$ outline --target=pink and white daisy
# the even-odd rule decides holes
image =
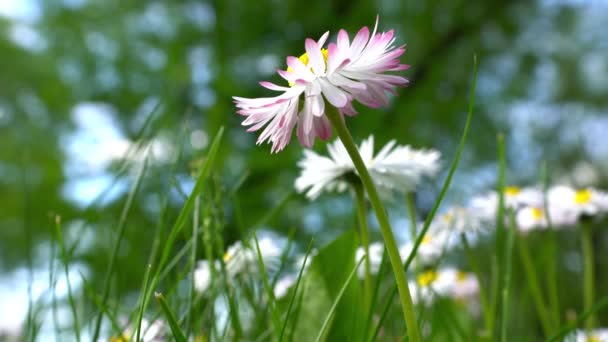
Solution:
[[[405,51],[404,46],[394,47],[394,31],[376,33],[378,22],[377,18],[372,35],[367,27],[363,27],[351,42],[346,31],[340,30],[335,43],[329,43],[327,49],[323,48],[329,35],[328,31],[317,41],[307,37],[305,44],[305,53],[299,57],[288,56],[286,60],[287,70],[277,70],[278,74],[287,81],[289,86],[282,86],[267,82],[259,82],[263,87],[283,93],[275,97],[253,98],[233,97],[239,114],[246,117],[241,125],[250,126],[247,131],[256,131],[265,126],[257,141],[258,145],[267,140],[272,143],[271,152],[279,152],[290,142],[293,129],[297,126],[297,135],[301,144],[311,148],[317,136],[324,141],[331,137],[331,125],[325,114],[326,101],[343,115],[355,115],[356,112],[352,104],[353,100],[373,108],[389,105],[387,93],[394,93],[395,87],[407,85],[408,80],[400,76],[388,74],[385,72],[405,70],[410,66],[400,63],[399,58]],[[300,109],[300,99],[303,95],[303,105]]]

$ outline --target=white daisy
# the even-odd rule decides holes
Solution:
[[[404,192],[413,191],[424,176],[434,176],[439,168],[440,153],[434,150],[416,150],[408,146],[396,145],[396,141],[391,141],[386,145],[374,156],[374,138],[371,136],[363,141],[359,148],[361,156],[369,172],[380,193],[387,197],[395,190]],[[310,150],[304,150],[304,158],[297,164],[302,170],[295,183],[296,190],[301,193],[306,192],[306,196],[311,200],[317,198],[322,192],[336,191],[341,192],[348,188],[349,181],[348,177],[357,174],[354,165],[341,141],[337,140],[327,145],[329,157],[322,156]]]
[[[507,186],[504,191],[505,208],[516,210],[524,206],[528,206],[543,207],[543,194],[541,190],[536,188],[522,188],[515,186]],[[491,192],[485,195],[473,198],[470,205],[471,209],[473,210],[486,220],[495,220],[499,201],[499,196],[497,192]]]
[[[568,186],[558,185],[548,190],[549,213],[551,220],[556,226],[563,226],[574,225],[582,216],[599,216],[608,213],[608,193],[592,188],[588,188],[576,190]]]
[[[572,333],[565,338],[564,341],[571,342],[608,342],[608,328],[600,328],[589,331],[583,330],[577,330]]]
[[[438,260],[448,249],[452,247],[453,243],[451,240],[451,232],[444,230],[435,232],[428,231],[423,238],[415,254],[415,260],[416,260],[425,265],[435,264]],[[399,248],[399,253],[404,263],[407,259],[413,248],[413,243],[408,241]]]
[[[239,240],[229,247],[223,257],[225,263],[228,276],[234,277],[245,272],[254,273],[259,271],[259,265],[256,247],[254,238],[252,239],[247,247]],[[264,266],[267,271],[272,271],[278,268],[282,251],[276,240],[269,237],[258,238],[258,242]]]
[[[477,233],[487,229],[487,224],[482,223],[482,217],[476,213],[473,209],[455,206],[451,208],[441,215],[436,216],[431,224],[430,231],[436,232],[443,231],[452,231],[458,234],[465,233]]]
[[[376,34],[378,19],[376,25],[371,36],[368,27],[361,28],[351,43],[347,33],[343,30],[339,31],[336,43],[331,43],[324,49],[329,33],[328,31],[317,41],[310,38],[305,39],[305,53],[298,58],[291,56],[286,58],[287,70],[277,70],[278,74],[288,82],[288,87],[265,82],[259,83],[264,87],[283,94],[274,97],[252,98],[233,97],[239,114],[246,117],[242,124],[250,127],[247,131],[256,131],[266,126],[258,139],[258,144],[267,140],[272,143],[272,152],[279,152],[290,142],[293,129],[297,126],[297,136],[302,145],[311,147],[316,137],[326,141],[331,135],[331,126],[325,114],[326,103],[338,109],[342,115],[356,115],[352,102],[355,100],[369,107],[375,108],[388,105],[388,93],[394,93],[397,86],[405,86],[408,82],[405,78],[388,72],[406,70],[408,66],[400,63],[399,58],[405,51],[404,46],[398,47],[393,46],[395,39],[393,30]],[[300,99],[304,100],[300,111]]]
[[[540,229],[547,228],[547,221],[544,209],[540,207],[532,206],[525,206],[517,211],[515,219],[517,227],[520,231],[525,233],[530,231],[534,229]]]

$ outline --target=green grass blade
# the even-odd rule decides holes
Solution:
[[[454,159],[442,188],[437,199],[434,204],[426,219],[423,227],[417,238],[409,255],[403,267],[407,270],[411,264],[419,247],[425,235],[428,230],[435,215],[451,183],[452,179],[457,167],[466,142],[472,118],[476,90],[477,76],[477,56],[474,54],[473,63],[473,76],[471,90],[468,107],[468,112],[462,136]],[[390,305],[397,292],[397,287],[394,285],[386,305]],[[378,322],[378,326],[382,326],[383,318]],[[388,311],[387,307],[382,311]]]
[[[275,298],[273,289],[270,285],[266,271],[264,263],[256,233],[254,232],[253,234],[258,262],[262,276],[264,287],[267,293],[268,299],[268,307],[270,311],[271,317],[272,322],[274,327],[274,334],[278,334],[281,329],[280,319],[276,310],[275,302]]]
[[[169,235],[166,240],[157,268],[152,279],[150,288],[144,300],[144,307],[146,307],[159,280],[160,272],[162,272],[167,261],[174,243],[179,233],[184,226],[195,202],[194,200],[198,194],[202,192],[209,174],[215,162],[216,157],[221,141],[223,134],[223,128],[220,128],[210,148],[205,162],[200,171],[193,189],[181,210],[176,221],[170,231]]]
[[[57,237],[60,249],[61,258],[63,263],[67,286],[68,294],[68,299],[73,316],[74,328],[75,335],[78,342],[80,341],[80,330],[77,310],[76,307],[69,277],[69,258],[67,254],[62,234],[61,221],[60,215],[55,217],[55,222]]]
[[[561,340],[561,338],[578,327],[584,324],[588,317],[594,314],[604,307],[608,306],[608,296],[604,297],[595,303],[591,308],[583,313],[572,323],[567,325],[561,329],[554,335],[549,338],[546,342],[551,342]]]
[[[330,324],[332,320],[337,307],[350,282],[356,273],[358,268],[367,256],[363,256],[358,262],[353,269],[340,290],[329,311],[316,339],[317,342],[320,342],[326,333],[326,331]]]
[[[295,300],[304,271],[306,265],[308,261],[308,258],[312,249],[314,239],[311,239],[307,248],[303,263],[302,264],[299,271],[297,280],[294,287],[293,293],[291,297],[285,317],[283,323],[279,337],[279,341],[283,341],[284,334],[288,323]]]
[[[192,311],[192,307],[194,302],[195,292],[195,272],[196,268],[197,248],[198,234],[200,214],[200,196],[197,196],[196,195],[192,221],[193,225],[191,242],[192,241],[190,264],[192,268],[191,271],[190,286],[189,293],[187,314],[185,327],[186,331],[190,331],[190,326]]]
[[[130,190],[125,204],[121,213],[118,225],[118,235],[115,242],[108,268],[105,276],[101,301],[102,306],[105,306],[108,299],[111,280],[118,255],[118,252],[123,239],[126,226],[126,220],[133,203],[135,197],[140,187],[144,175],[147,168],[148,158],[149,154],[146,154],[143,164],[138,172],[134,183]],[[97,317],[92,341],[98,341],[103,315],[101,311]]]
[[[510,221],[510,226],[507,233],[507,244],[505,250],[504,264],[503,268],[505,272],[503,285],[502,300],[501,330],[501,341],[504,342],[508,341],[507,336],[507,330],[509,315],[510,304],[509,300],[510,294],[510,287],[512,272],[512,258],[516,229],[514,213],[512,211],[509,213]]]
[[[143,298],[148,289],[150,277],[151,269],[151,264],[148,264],[145,274],[144,279],[144,283],[143,290],[141,293],[141,297],[139,301],[140,305],[140,308],[137,320],[137,326],[136,328],[137,332],[135,341],[140,341],[141,331],[141,323],[143,319],[144,311]]]
[[[176,320],[175,316],[169,307],[164,297],[161,293],[155,293],[155,298],[159,303],[166,318],[170,326],[173,336],[177,342],[186,342],[187,338],[186,337],[180,328]]]
[[[83,274],[79,272],[82,282],[83,280],[83,285],[86,292],[95,305],[109,318],[113,330],[119,337],[121,333],[122,335],[122,330],[119,323],[114,314],[109,311],[107,307],[101,305],[101,300],[95,292],[95,291],[91,285]]]

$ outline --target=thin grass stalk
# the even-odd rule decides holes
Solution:
[[[548,311],[547,310],[548,307],[542,295],[539,284],[537,273],[532,260],[529,249],[529,246],[527,242],[527,237],[522,235],[519,239],[518,248],[520,256],[526,275],[527,281],[541,324],[545,337],[550,336],[553,329]]]
[[[488,300],[488,296],[483,280],[481,271],[479,265],[466,236],[463,232],[460,236],[467,260],[471,268],[477,279],[479,286],[479,295],[482,307],[482,313],[484,317],[484,322],[487,330],[490,330],[490,308]]]
[[[372,291],[372,281],[371,264],[369,258],[369,245],[370,243],[369,230],[367,222],[367,208],[364,190],[362,184],[356,182],[354,186],[355,194],[355,198],[357,214],[357,217],[360,229],[360,237],[365,253],[368,257],[364,260],[364,307],[370,310]]]
[[[514,214],[511,210],[509,213],[509,219],[510,223],[507,234],[507,244],[505,250],[504,263],[503,268],[505,273],[504,278],[502,294],[502,304],[501,327],[501,335],[500,341],[504,342],[508,342],[507,334],[509,318],[510,302],[510,290],[512,271],[512,256],[514,245],[516,229]]]
[[[594,254],[593,245],[592,226],[587,222],[582,222],[581,227],[582,232],[581,239],[581,244],[583,256],[583,311],[590,311],[594,303],[594,283],[595,279],[594,268]],[[590,330],[594,328],[596,324],[596,318],[595,313],[591,313],[585,321],[585,329]]]

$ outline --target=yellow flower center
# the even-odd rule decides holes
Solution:
[[[466,272],[461,271],[457,271],[456,278],[456,279],[458,282],[462,282],[466,279],[467,275]]]
[[[418,284],[423,287],[425,287],[429,285],[434,282],[437,278],[438,276],[437,272],[433,270],[429,270],[418,275],[417,280]]]
[[[225,252],[225,255],[224,253],[223,258],[224,262],[229,262],[232,258],[233,257],[229,252]]]
[[[532,217],[536,220],[541,220],[543,216],[543,210],[540,208],[536,207],[532,207],[531,210]]]
[[[587,342],[601,342],[600,338],[599,337],[595,335],[592,335],[587,338]]]
[[[421,244],[428,244],[432,242],[432,239],[430,235],[429,234],[425,234],[421,242]]]
[[[303,53],[298,59],[302,62],[303,65],[308,66],[309,61],[309,57],[307,53]],[[328,54],[328,50],[322,47],[321,51],[325,64],[327,65]],[[289,82],[289,86],[293,87],[296,84],[293,82]],[[287,69],[288,72],[293,72],[293,68],[289,67]]]
[[[591,200],[592,194],[590,190],[588,189],[584,189],[582,190],[578,190],[575,194],[575,203],[578,204],[586,204],[590,202]]]
[[[504,191],[506,196],[515,196],[521,192],[521,190],[519,187],[513,186],[507,186]]]
[[[123,335],[121,336],[116,337],[112,336],[110,337],[109,342],[129,342],[129,337]]]

